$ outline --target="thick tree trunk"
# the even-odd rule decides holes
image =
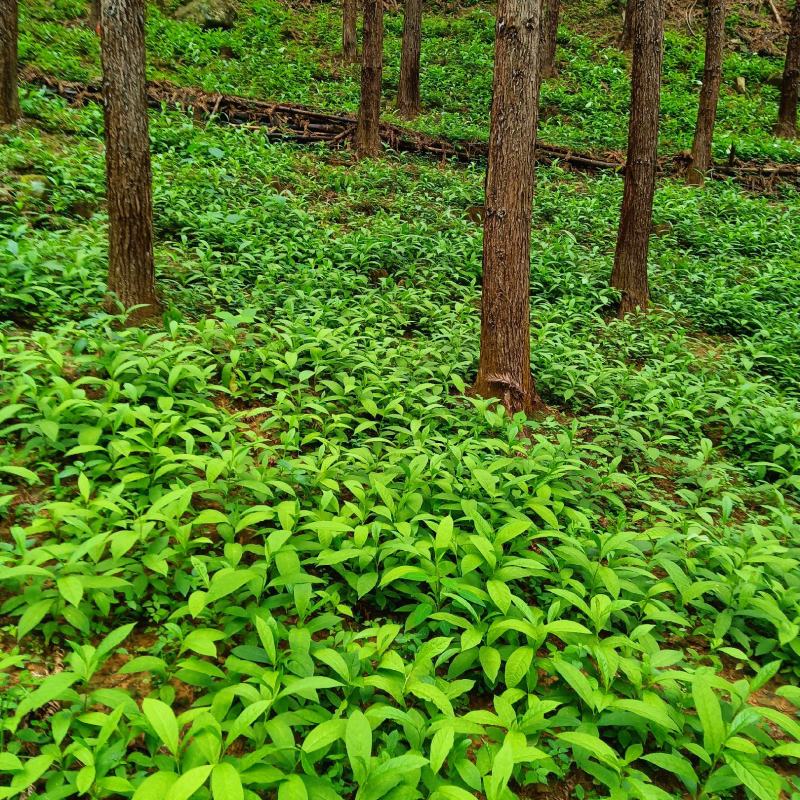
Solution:
[[[627,0],[626,6],[624,11],[623,28],[620,40],[620,47],[624,50],[631,50],[633,46],[634,38],[635,16],[637,0]]]
[[[369,157],[378,155],[381,149],[380,136],[380,121],[381,87],[383,60],[383,0],[364,0],[363,48],[360,103],[355,138],[356,153],[360,157]]]
[[[20,109],[18,95],[17,59],[18,21],[18,7],[17,0],[0,0],[0,124],[10,124],[16,122],[20,116]]]
[[[97,31],[99,28],[101,20],[101,4],[100,0],[89,0],[89,9],[87,21],[87,26],[93,30]]]
[[[701,186],[710,167],[712,158],[712,144],[722,73],[725,25],[725,0],[708,0],[708,12],[704,69],[703,80],[699,98],[698,112],[689,168],[687,172],[687,183]]]
[[[126,309],[139,305],[146,307],[134,313],[134,318],[143,318],[156,312],[159,306],[154,283],[151,170],[145,78],[144,0],[103,0],[101,19],[101,58],[102,62],[105,126],[107,194],[109,225],[109,292],[116,296]]]
[[[420,64],[421,42],[422,0],[405,0],[404,21],[397,104],[401,115],[408,118],[412,118],[420,112],[421,105],[420,98]]]
[[[532,411],[537,400],[530,364],[530,246],[537,118],[538,50],[541,0],[498,0],[492,106],[485,202],[480,360],[474,391],[481,396],[498,398],[510,413]]]
[[[349,63],[355,63],[357,60],[357,0],[343,0],[343,59]]]
[[[560,0],[542,0],[539,54],[539,72],[541,79],[552,77],[556,74],[555,64],[556,44],[560,6]]]
[[[797,134],[797,116],[798,94],[800,87],[800,0],[796,1],[791,20],[785,64],[781,88],[780,103],[777,125],[775,131],[776,135],[786,138],[794,138]]]
[[[627,158],[625,170],[624,191],[611,285],[621,291],[620,315],[638,308],[646,309],[648,301],[648,285],[647,264],[657,161],[663,22],[661,0],[636,0],[632,79]]]

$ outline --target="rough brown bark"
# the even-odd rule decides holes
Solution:
[[[362,70],[361,75],[361,94],[355,138],[356,153],[360,157],[369,157],[378,155],[381,149],[380,138],[380,120],[381,86],[383,62],[383,0],[365,0],[364,9]]]
[[[101,18],[101,4],[100,0],[89,0],[89,11],[87,21],[87,26],[93,30],[98,31],[99,29]]]
[[[17,62],[18,18],[18,7],[17,0],[0,0],[0,124],[12,124],[20,118],[20,110],[18,92]]]
[[[626,6],[624,11],[623,28],[620,40],[620,47],[624,50],[631,50],[633,46],[634,38],[635,17],[636,5],[637,0],[627,0]]]
[[[556,73],[555,64],[556,44],[560,7],[560,0],[542,0],[541,11],[540,41],[539,50],[539,74],[541,78],[553,77]]]
[[[791,20],[784,71],[782,80],[778,120],[775,131],[776,135],[786,138],[794,138],[797,134],[797,116],[798,94],[800,87],[800,0],[796,1]]]
[[[708,12],[703,80],[699,98],[697,119],[691,155],[691,162],[687,171],[687,183],[694,185],[702,185],[706,174],[711,166],[712,144],[722,73],[725,26],[725,0],[708,0]]]
[[[529,302],[531,221],[534,180],[535,146],[538,109],[537,87],[540,0],[498,0],[491,119],[485,198],[480,358],[474,390],[480,396],[498,398],[510,413],[521,411],[532,413],[537,401],[530,365],[530,319]]]
[[[343,59],[349,63],[355,63],[357,59],[357,0],[343,0]]]
[[[159,304],[155,290],[153,249],[151,172],[145,72],[144,0],[103,0],[101,14],[101,59],[102,63],[105,127],[107,196],[109,223],[109,292],[117,297],[126,309],[139,305],[146,307],[135,312],[135,318],[142,318],[157,312]]]
[[[422,0],[405,0],[404,21],[397,103],[400,114],[407,118],[412,118],[420,112],[421,105],[420,96],[420,64],[421,42]]]
[[[638,308],[646,309],[648,301],[648,285],[647,264],[657,161],[663,22],[661,0],[636,0],[632,78],[627,157],[624,182],[624,190],[611,285],[621,291],[620,315]]]

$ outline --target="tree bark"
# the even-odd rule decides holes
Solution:
[[[116,296],[126,309],[140,305],[145,307],[134,312],[134,321],[158,312],[159,302],[155,291],[153,245],[151,170],[145,75],[144,0],[103,0],[101,12],[101,59],[102,63],[105,128],[107,197],[109,221],[109,292]]]
[[[17,0],[0,0],[0,124],[13,124],[20,118],[20,110],[18,94],[18,7]]]
[[[627,51],[632,49],[634,40],[635,16],[636,6],[637,0],[627,0],[626,6],[624,11],[623,26],[620,42],[621,49]]]
[[[356,153],[360,157],[370,157],[379,155],[381,149],[380,130],[381,85],[383,62],[383,0],[364,0],[363,48],[360,103],[355,138]]]
[[[663,29],[661,0],[636,0],[634,45],[632,71],[631,102],[623,197],[611,285],[621,291],[620,316],[637,308],[645,310],[649,301],[647,263],[657,160]]]
[[[422,0],[405,0],[404,21],[397,104],[400,114],[407,118],[412,118],[420,112],[421,105],[420,96],[420,64],[421,42]]]
[[[510,413],[533,411],[537,401],[530,363],[530,243],[538,101],[538,50],[540,26],[540,0],[498,0],[491,119],[485,199],[480,359],[474,390],[480,396],[498,398]]]
[[[776,135],[785,138],[794,138],[797,134],[797,116],[798,94],[800,87],[800,0],[796,1],[791,20],[784,71],[782,80],[778,120],[775,131]]]
[[[699,98],[698,111],[690,163],[687,173],[687,183],[694,185],[702,185],[712,162],[712,144],[722,73],[725,27],[725,0],[708,0],[708,12],[703,80]]]
[[[93,30],[98,31],[101,20],[101,4],[100,0],[89,0],[89,11],[87,21],[87,26]]]
[[[556,73],[555,64],[556,44],[560,7],[560,0],[542,0],[539,57],[539,74],[542,79],[553,77]]]
[[[343,59],[349,63],[355,63],[357,60],[357,0],[343,0],[343,37],[342,41],[343,49]]]

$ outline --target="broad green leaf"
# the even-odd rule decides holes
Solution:
[[[152,698],[145,698],[142,703],[142,710],[147,720],[161,741],[173,755],[177,756],[179,745],[179,730],[177,720],[171,708],[162,701]]]
[[[486,586],[487,590],[492,600],[502,613],[506,614],[510,607],[512,600],[512,595],[510,590],[506,584],[496,580],[488,580]]]
[[[699,673],[694,676],[692,687],[692,694],[696,710],[702,726],[705,750],[712,755],[718,754],[722,749],[726,735],[726,731],[719,701],[709,683],[705,673]]]
[[[244,800],[244,792],[241,779],[237,770],[231,763],[223,762],[215,765],[211,773],[211,787],[214,800]]]
[[[279,785],[278,790],[277,800],[309,800],[307,789],[302,779],[297,775],[291,775]]]
[[[17,638],[21,639],[29,632],[38,625],[41,621],[49,612],[54,602],[52,599],[45,599],[36,602],[29,606],[21,616],[17,626]]]
[[[305,752],[311,752],[322,749],[345,736],[345,732],[348,721],[345,719],[334,718],[321,723],[309,732],[302,744],[302,750]]]
[[[698,783],[698,777],[690,761],[679,754],[657,753],[643,755],[643,759],[658,766],[659,768],[677,775],[691,793],[695,793]]]
[[[370,724],[366,716],[359,710],[355,710],[347,720],[345,731],[345,744],[352,771],[357,782],[361,783],[366,779],[371,758],[372,746],[372,732]]]
[[[619,770],[620,764],[620,758],[609,745],[596,736],[588,733],[576,731],[570,731],[556,734],[556,738],[566,742],[572,746],[584,749],[600,761],[616,770]]]
[[[597,705],[594,690],[589,682],[587,677],[577,668],[563,659],[558,659],[554,661],[554,666],[559,674],[577,694],[589,708],[597,710]]]
[[[448,716],[454,716],[452,705],[447,697],[442,690],[432,684],[424,683],[420,681],[415,681],[409,685],[408,689],[415,697],[432,703],[441,711]]]
[[[635,699],[619,699],[612,702],[611,707],[632,713],[644,719],[657,724],[670,730],[679,731],[679,727],[669,715],[665,709],[659,705]]]
[[[482,646],[479,651],[479,660],[484,671],[487,676],[491,681],[495,681],[502,662],[500,653],[496,648],[488,646]]]
[[[532,648],[525,646],[517,649],[511,654],[506,663],[505,672],[505,683],[508,688],[513,688],[525,678],[528,673],[533,659],[534,653]]]
[[[189,800],[200,787],[204,785],[213,768],[212,764],[193,768],[182,774],[173,784],[167,792],[163,800]]]
[[[78,675],[71,672],[59,672],[47,676],[37,688],[29,695],[23,698],[16,710],[16,717],[21,718],[28,714],[57,699],[78,680]]]
[[[430,766],[434,773],[438,773],[452,748],[454,743],[454,732],[453,728],[448,726],[439,729],[432,738],[430,749]]]
[[[66,601],[77,607],[80,603],[83,596],[83,585],[81,579],[76,576],[66,576],[57,580],[57,586],[60,594]]]
[[[781,795],[782,783],[780,776],[772,769],[766,765],[742,755],[726,752],[725,761],[737,777],[758,800],[779,800]]]

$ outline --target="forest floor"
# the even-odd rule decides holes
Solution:
[[[97,103],[78,108],[30,84],[23,89],[24,123],[0,133],[0,532],[0,798],[32,790],[38,797],[231,798],[434,798],[799,798],[800,792],[800,220],[797,189],[781,182],[766,195],[720,179],[698,190],[666,176],[657,183],[651,250],[652,313],[620,321],[608,285],[623,181],[617,173],[580,174],[557,164],[537,168],[531,283],[533,372],[548,409],[535,420],[510,419],[468,393],[478,356],[483,164],[433,160],[390,151],[378,160],[355,162],[347,150],[267,140],[260,129],[222,125],[166,106],[151,113],[158,285],[165,302],[164,321],[137,330],[102,312],[106,263],[102,113]],[[353,111],[357,73],[336,63],[337,9],[326,3],[288,6],[254,0],[231,31],[201,31],[151,9],[151,76],[212,91]],[[570,18],[560,32],[561,76],[547,86],[542,138],[564,147],[623,149],[626,59],[595,31],[577,29]],[[491,61],[491,20],[485,8],[428,17],[423,90],[429,108],[415,130],[458,139],[485,140]],[[716,157],[723,162],[732,142],[743,159],[799,163],[800,145],[771,137],[778,59],[735,49],[728,54]],[[77,24],[82,2],[25,4],[21,54],[26,65],[84,83],[97,78],[95,35]],[[676,18],[667,39],[663,153],[687,147],[701,53]],[[400,16],[388,15],[387,115],[390,121]],[[745,74],[749,93],[733,92],[734,77]]]

